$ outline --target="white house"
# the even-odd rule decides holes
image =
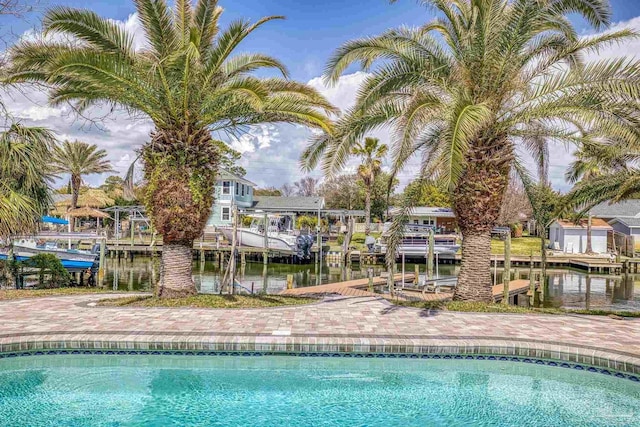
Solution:
[[[564,220],[557,220],[550,226],[549,235],[550,240],[553,247],[567,253],[585,253],[587,244],[587,220],[583,219],[578,224]],[[599,218],[592,218],[592,230],[591,234],[592,244],[592,250],[596,253],[607,253],[607,234],[614,229],[605,221]]]

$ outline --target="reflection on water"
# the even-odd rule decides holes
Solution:
[[[549,270],[544,302],[544,306],[598,309],[627,310],[640,311],[640,275],[627,275],[622,277],[601,275],[588,275],[584,272],[571,270]],[[302,287],[367,277],[368,268],[377,276],[383,269],[382,265],[373,266],[354,264],[350,270],[336,266],[324,265],[320,268],[313,264],[302,265],[274,264],[248,263],[243,266],[238,264],[237,279],[247,292],[256,292],[276,293],[286,288],[288,275],[293,275],[293,287]],[[104,286],[119,290],[130,291],[151,290],[159,279],[159,258],[136,257],[133,262],[107,258]],[[194,280],[202,293],[218,293],[221,275],[217,264],[212,262],[200,263],[194,262]],[[448,265],[440,265],[438,271],[439,276],[457,275],[460,266]],[[514,272],[519,278],[528,280],[528,269],[523,268]],[[415,268],[414,264],[405,264],[406,273],[413,273]],[[426,267],[423,263],[418,267],[421,275],[425,275]],[[398,264],[398,271],[402,272],[402,266]],[[498,270],[498,278],[503,274]]]

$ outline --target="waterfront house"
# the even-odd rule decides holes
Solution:
[[[553,249],[559,250],[566,253],[585,253],[587,244],[587,219],[583,219],[577,223],[565,220],[557,220],[552,223],[549,230],[549,237]],[[606,221],[600,218],[592,218],[591,236],[592,242],[592,250],[596,253],[607,253],[607,235],[614,230]]]
[[[293,196],[289,197],[277,196],[254,196],[256,184],[227,170],[222,169],[216,184],[214,205],[206,227],[232,226],[232,210],[235,205],[240,212],[290,213],[296,215],[309,215],[314,216],[318,215],[318,211],[324,209],[324,197],[313,197]]]
[[[244,209],[253,207],[253,194],[256,184],[225,169],[221,169],[215,188],[215,196],[214,203],[211,214],[207,223],[207,227],[230,226],[232,223],[232,210],[235,205],[239,209]]]
[[[614,203],[604,202],[597,205],[588,212],[594,217],[603,219],[609,223],[613,228],[615,232],[619,233],[626,236],[640,236],[640,199],[632,199]]]

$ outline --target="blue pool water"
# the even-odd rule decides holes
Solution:
[[[122,356],[73,355],[0,359],[0,424],[10,426],[391,426],[640,426],[640,384],[628,380],[582,371],[514,362],[470,360],[369,359],[275,357]]]

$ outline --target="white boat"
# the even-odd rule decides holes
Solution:
[[[267,217],[267,223],[265,228],[264,215],[253,215],[251,224],[248,228],[244,227],[237,228],[236,235],[238,245],[260,248],[265,248],[273,250],[292,251],[302,257],[308,257],[313,243],[313,237],[304,235],[296,235],[293,225],[293,218],[288,215],[279,215],[269,214]],[[233,240],[233,227],[220,227],[219,230],[229,242]]]
[[[430,226],[426,226],[411,224],[413,225],[406,225],[404,230],[402,239],[397,249],[398,255],[417,256],[425,257],[428,253],[429,241],[429,234],[432,228]],[[458,236],[451,234],[434,234],[434,253],[439,255],[444,254],[456,254],[461,247],[457,242]],[[383,234],[374,247],[375,252],[386,253],[388,245],[387,242],[390,235],[390,224],[385,224]]]

